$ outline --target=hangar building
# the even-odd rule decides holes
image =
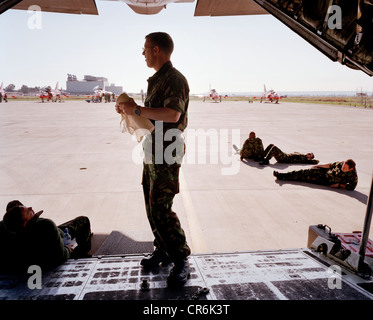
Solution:
[[[122,94],[123,90],[122,86],[115,86],[115,84],[109,84],[108,79],[104,77],[98,77],[89,75],[85,75],[83,80],[77,80],[76,75],[68,74],[66,85],[66,91],[71,94],[91,94],[97,89],[101,89],[113,92],[117,95]]]

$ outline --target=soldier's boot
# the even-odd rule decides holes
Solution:
[[[269,165],[269,160],[265,158],[264,158],[262,162],[258,163],[261,165]]]
[[[145,258],[141,260],[140,264],[146,269],[150,269],[158,267],[161,262],[162,266],[166,266],[171,263],[171,261],[167,253],[162,249],[156,248],[149,258]]]
[[[189,264],[189,262],[187,258],[174,262],[174,266],[171,270],[169,277],[167,279],[167,283],[169,287],[175,287],[184,285],[190,277]]]
[[[285,180],[284,178],[285,174],[280,173],[277,171],[273,171],[273,175],[279,180]]]
[[[259,157],[255,157],[254,160],[256,162],[260,162],[264,160],[265,158],[262,156],[257,156]]]

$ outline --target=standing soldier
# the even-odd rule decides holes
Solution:
[[[118,113],[124,112],[128,115],[149,118],[155,126],[153,133],[147,135],[143,143],[145,155],[142,182],[146,209],[149,222],[155,239],[154,243],[155,249],[150,258],[146,258],[141,261],[142,266],[149,269],[158,267],[160,263],[165,264],[171,261],[175,264],[167,280],[169,285],[184,285],[190,276],[188,257],[191,252],[177,214],[172,209],[173,198],[179,191],[179,171],[185,148],[184,140],[181,134],[187,126],[187,113],[189,101],[189,87],[186,79],[171,63],[171,56],[174,46],[172,38],[166,33],[157,32],[146,35],[143,53],[147,66],[154,69],[156,73],[148,79],[148,88],[144,107],[138,106],[132,98],[129,102],[116,104],[116,109]],[[164,136],[171,133],[172,137],[169,139]],[[172,146],[176,146],[176,155],[174,151]],[[169,148],[173,150],[171,155]]]
[[[269,164],[269,160],[273,157],[280,163],[301,163],[318,164],[319,162],[320,161],[314,159],[314,154],[312,153],[302,154],[297,152],[291,153],[286,153],[271,143],[265,150],[264,153],[265,156],[263,161],[259,164],[262,165],[267,165]]]
[[[317,184],[328,186],[334,188],[344,188],[348,190],[353,190],[357,187],[358,179],[355,162],[351,159],[344,161],[331,163],[323,165],[317,165],[309,169],[301,170],[297,170],[285,173],[280,173],[274,170],[273,174],[278,180],[295,181],[307,182]]]
[[[241,160],[246,159],[252,159],[256,161],[260,161],[263,159],[264,153],[264,149],[262,141],[259,137],[256,137],[255,132],[250,132],[249,137],[244,143],[242,148],[240,151],[240,158]]]

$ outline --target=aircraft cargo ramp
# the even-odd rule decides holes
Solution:
[[[71,260],[52,271],[43,274],[41,285],[41,289],[33,288],[33,273],[23,276],[0,276],[0,300],[166,300],[356,300],[373,300],[373,282],[365,280],[356,275],[329,263],[324,257],[307,249],[204,254],[193,255],[189,258],[191,270],[191,276],[185,286],[180,288],[168,288],[166,282],[171,266],[157,268],[150,271],[144,270],[139,264],[144,255],[106,256],[75,260]]]

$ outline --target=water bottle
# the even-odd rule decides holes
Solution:
[[[64,231],[63,242],[65,246],[69,246],[71,243],[71,237],[69,233],[68,228],[64,228],[66,229]]]

